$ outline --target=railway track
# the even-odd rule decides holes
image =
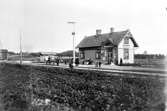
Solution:
[[[110,74],[117,76],[124,76],[126,75],[132,77],[141,76],[139,77],[143,76],[147,77],[148,76],[161,77],[165,78],[164,77],[166,78],[167,77],[167,73],[164,69],[164,71],[160,71],[144,70],[131,70],[115,69],[104,68],[88,67],[84,67],[80,66],[78,67],[74,67],[74,69],[79,70],[86,70],[99,71],[106,72],[107,75],[112,75]],[[59,68],[69,69],[68,65],[62,65],[58,66],[54,65],[50,65],[35,63],[24,63],[23,65],[35,66],[50,67],[61,67]],[[19,64],[15,62],[11,62],[7,61],[4,63]]]
[[[128,77],[135,77],[133,78],[137,77],[141,77],[139,78],[143,77],[146,78],[148,76],[160,77],[164,78],[165,77],[166,79],[167,75],[166,71],[135,71],[131,70],[133,71],[128,70],[114,69],[98,68],[92,67],[94,68],[90,67],[82,67],[78,66],[80,67],[74,67],[74,69],[79,70],[86,70],[99,71],[104,72],[108,75],[120,76],[124,76],[126,75]],[[63,65],[57,66],[53,65],[37,64],[33,64],[31,65],[37,66],[52,67],[58,67],[66,69],[69,69],[68,65]]]
[[[167,77],[167,75],[166,74],[158,73],[148,72],[144,72],[130,71],[126,71],[116,70],[108,69],[110,70],[103,69],[99,69],[85,68],[75,68],[77,69],[84,70],[88,70],[101,71],[106,72],[104,73],[108,75],[111,76],[109,75],[116,76],[122,76],[126,78],[144,78],[151,77],[156,78],[156,77],[160,79],[165,80]]]

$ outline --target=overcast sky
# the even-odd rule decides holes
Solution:
[[[66,23],[69,21],[76,21],[76,45],[86,36],[95,34],[95,29],[102,29],[102,33],[108,33],[113,26],[115,31],[121,31],[129,29],[139,45],[139,47],[136,51],[136,53],[143,53],[145,50],[149,53],[158,53],[167,54],[167,47],[166,43],[167,33],[167,0],[0,0],[0,47],[5,48],[11,51],[19,51],[19,40],[20,32],[23,31],[23,51],[44,51],[51,52],[49,51],[59,52],[72,49],[72,38],[71,33],[73,26]]]

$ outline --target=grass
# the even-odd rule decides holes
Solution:
[[[167,61],[164,59],[151,59],[147,58],[149,59],[135,59],[135,64],[138,64],[142,67],[154,67],[165,68],[165,66],[167,63]]]
[[[154,108],[157,111],[164,111],[165,105],[165,97],[164,92],[165,82],[165,78],[149,76],[146,76],[145,78],[137,76],[129,77],[131,76],[118,76],[108,75],[104,72],[92,71],[78,70],[74,70],[59,68],[50,68],[42,66],[27,66],[25,65],[21,66],[17,64],[12,64],[0,63],[0,84],[1,82],[0,90],[0,100],[2,100],[2,105],[5,111],[36,111],[40,109],[47,111],[54,111],[59,109],[59,111],[67,111],[67,109],[73,111],[119,111],[123,110],[130,111],[152,111]],[[37,100],[44,100],[46,99],[52,100],[49,104],[45,105],[32,105],[32,101]]]

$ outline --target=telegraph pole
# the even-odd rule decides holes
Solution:
[[[73,26],[73,30],[72,34],[73,38],[73,66],[75,66],[75,23],[77,22],[71,21],[66,23],[74,25]]]
[[[22,37],[23,33],[21,31],[20,33],[20,64],[22,64]]]

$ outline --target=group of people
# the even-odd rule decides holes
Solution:
[[[46,65],[47,63],[51,64],[53,61],[53,65],[54,63],[58,64],[56,65],[59,66],[60,60],[60,58],[58,57],[53,59],[55,60],[52,60],[52,59],[49,55],[48,60],[46,60]]]
[[[100,68],[101,68],[102,61],[101,63],[101,61],[97,61],[95,64],[95,67]]]
[[[51,63],[55,64],[55,62],[58,67],[61,61],[63,63],[66,64],[68,63],[70,68],[73,68],[73,59],[67,60],[63,60],[59,57],[51,58],[50,56],[45,60],[46,62],[46,64],[53,64]],[[76,58],[75,61],[76,66],[80,65],[79,64],[79,58]]]
[[[69,66],[72,70],[73,66],[73,59],[71,59],[69,63]],[[75,65],[78,66],[79,64],[79,58],[76,58],[75,61]]]
[[[64,62],[64,64],[67,64],[68,62],[69,68],[73,69],[71,68],[75,67],[73,65],[73,58],[69,60],[64,60],[64,61],[59,58],[61,57],[58,57],[54,58],[54,60],[49,56],[47,61],[46,62],[47,65],[48,63],[51,64],[51,63],[55,64],[55,62],[58,67],[60,62]],[[101,68],[102,62],[100,61],[96,61],[95,63],[95,67],[100,68]],[[76,58],[75,61],[75,66],[78,66],[79,64],[79,58]],[[91,60],[89,64],[92,64]]]

